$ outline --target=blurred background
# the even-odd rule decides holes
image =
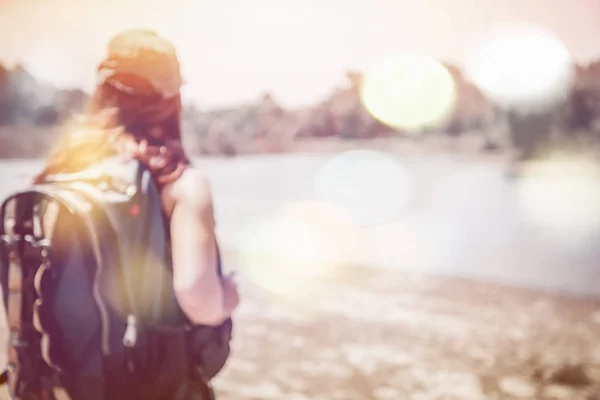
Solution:
[[[353,400],[600,399],[600,67],[600,2],[596,0],[432,0],[425,2],[402,0],[321,0],[220,0],[2,0],[0,12],[0,195],[25,186],[74,115],[82,110],[94,85],[95,69],[111,36],[127,28],[151,28],[172,41],[178,50],[185,76],[184,141],[189,152],[209,176],[214,194],[219,239],[224,251],[226,268],[239,271],[244,299],[239,311],[233,358],[215,383],[220,399]]]

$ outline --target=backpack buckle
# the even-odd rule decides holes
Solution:
[[[25,258],[38,258],[44,261],[48,261],[50,254],[51,245],[50,240],[45,238],[41,239],[37,238],[32,235],[25,235],[24,240],[26,244],[24,248],[24,254]]]
[[[21,235],[16,234],[14,235],[4,234],[0,236],[0,246],[10,252],[14,251],[16,248],[17,243],[21,240]]]
[[[138,334],[138,326],[137,319],[134,314],[130,314],[127,318],[127,324],[125,332],[123,338],[123,344],[125,347],[125,359],[126,363],[129,373],[134,373],[136,369],[137,364],[135,359],[135,355],[133,351],[134,347],[136,346]]]
[[[123,345],[128,348],[132,348],[136,345],[138,333],[137,319],[134,315],[130,314],[127,318],[127,326],[124,334],[123,341]]]

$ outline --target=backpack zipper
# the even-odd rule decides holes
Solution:
[[[128,348],[134,348],[137,342],[138,330],[138,323],[137,319],[134,314],[129,314],[127,318],[127,324],[123,339],[123,345]]]

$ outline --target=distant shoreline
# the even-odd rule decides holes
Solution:
[[[507,153],[506,149],[500,148],[492,151],[484,149],[485,145],[485,135],[479,132],[473,132],[454,137],[438,134],[423,134],[417,137],[399,136],[364,139],[342,139],[337,137],[321,138],[298,138],[288,141],[281,146],[271,147],[266,144],[265,149],[261,149],[256,143],[234,143],[235,153],[231,155],[216,151],[208,152],[189,151],[190,156],[197,158],[220,158],[296,154],[332,154],[359,149],[373,150],[396,155],[435,155],[450,156],[460,158],[503,159]],[[0,126],[0,142],[4,144],[0,148],[0,160],[30,160],[43,159],[49,154],[60,131],[61,126],[42,127],[31,125]],[[190,143],[195,140],[192,134],[184,135],[184,147],[191,148]]]

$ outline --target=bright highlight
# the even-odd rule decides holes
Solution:
[[[563,99],[568,95],[572,82],[574,70],[572,59],[567,49],[555,35],[541,28],[527,24],[509,24],[493,31],[477,44],[467,62],[466,73],[473,82],[488,97],[504,108],[511,108],[526,112],[550,107]]]
[[[394,128],[412,130],[439,125],[444,120],[452,110],[455,103],[456,93],[455,83],[451,75],[443,65],[431,58],[415,55],[404,55],[386,60],[370,69],[365,75],[361,90],[361,99],[367,110],[377,119],[383,123]]]
[[[600,228],[600,166],[593,162],[583,159],[569,159],[564,157],[548,159],[530,163],[524,167],[523,175],[517,183],[518,193],[521,206],[528,220],[542,227],[547,228],[569,237],[579,237],[596,233]]]
[[[293,304],[304,311],[311,307],[311,300],[315,291],[345,279],[345,268],[354,264],[359,256],[359,232],[344,213],[330,205],[316,201],[304,201],[286,205],[272,217],[261,221],[248,227],[240,238],[239,269],[253,285],[275,302],[286,305]]]

